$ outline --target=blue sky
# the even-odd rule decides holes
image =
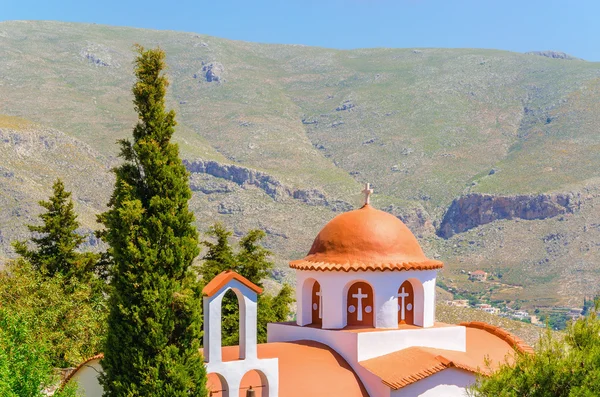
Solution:
[[[445,47],[502,49],[521,52],[533,50],[558,50],[592,61],[600,61],[600,0],[367,0],[270,0],[221,0],[205,1],[173,0],[169,1],[111,0],[94,1],[80,0],[0,0],[0,20],[57,20],[196,32],[227,38],[257,42],[302,44],[336,48],[385,47]]]

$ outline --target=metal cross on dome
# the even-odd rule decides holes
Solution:
[[[370,197],[373,192],[373,189],[371,189],[370,184],[371,183],[366,183],[365,185],[365,189],[361,192],[365,195],[365,199],[364,204],[366,205],[370,204]]]

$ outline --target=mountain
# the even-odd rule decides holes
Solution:
[[[454,291],[519,302],[523,306],[581,306],[583,296],[597,294],[600,280],[600,180],[597,175],[600,163],[600,64],[571,58],[475,49],[363,49],[347,51],[291,45],[269,45],[227,40],[199,34],[70,23],[13,21],[0,23],[0,179],[0,257],[11,258],[10,240],[27,236],[24,224],[34,222],[39,209],[35,201],[48,197],[53,179],[62,175],[73,194],[91,247],[99,244],[90,234],[97,226],[93,216],[104,209],[112,187],[111,167],[118,163],[116,140],[130,135],[137,118],[131,102],[133,43],[164,48],[169,66],[169,106],[177,111],[178,128],[175,136],[190,172],[194,196],[191,204],[202,232],[214,221],[225,222],[239,236],[252,227],[267,231],[266,245],[276,253],[278,280],[287,278],[286,260],[304,256],[319,229],[336,214],[359,205],[362,184],[369,181],[375,189],[374,205],[400,217],[416,234],[428,254],[447,263],[440,280]],[[478,268],[492,273],[493,283],[468,282],[467,273]]]

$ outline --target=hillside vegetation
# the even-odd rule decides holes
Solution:
[[[492,299],[523,300],[524,306],[582,305],[583,296],[596,294],[600,278],[600,204],[598,171],[600,160],[600,63],[491,50],[457,49],[365,49],[346,51],[287,45],[269,45],[226,40],[199,34],[68,23],[15,21],[0,24],[0,112],[0,194],[0,258],[14,256],[8,242],[25,234],[24,224],[31,223],[37,213],[36,201],[48,196],[52,181],[60,174],[74,196],[86,235],[96,228],[95,214],[104,210],[113,181],[107,170],[118,164],[116,140],[129,135],[136,119],[131,99],[133,44],[162,47],[169,57],[169,106],[176,110],[178,125],[175,137],[188,164],[194,196],[191,204],[200,232],[217,220],[233,228],[238,237],[253,227],[267,231],[267,246],[276,253],[279,268],[274,277],[287,278],[286,261],[304,256],[318,230],[337,213],[358,205],[362,182],[371,182],[375,189],[374,205],[397,215],[411,227],[429,255],[445,260],[444,283],[460,290],[486,289]],[[502,285],[467,282],[462,272],[480,268],[502,276]],[[554,208],[541,194],[569,197],[568,205]],[[439,233],[449,207],[459,210],[445,221],[454,234]],[[482,213],[474,213],[472,202],[496,202]],[[488,194],[500,199],[484,201]],[[503,198],[522,194],[519,200]]]

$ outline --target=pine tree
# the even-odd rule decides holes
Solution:
[[[236,269],[237,267],[233,250],[229,243],[232,232],[228,231],[222,224],[217,223],[208,228],[207,235],[214,238],[217,242],[213,242],[208,240],[202,241],[202,244],[209,249],[203,257],[203,263],[200,272],[204,281],[208,282],[223,271]]]
[[[93,253],[81,253],[76,251],[85,240],[83,236],[79,235],[76,231],[79,227],[77,216],[74,211],[70,192],[66,191],[62,181],[58,178],[53,185],[53,194],[48,201],[39,201],[39,205],[47,210],[39,216],[43,222],[42,226],[28,225],[28,230],[40,237],[32,237],[31,242],[37,247],[31,250],[26,241],[18,241],[13,243],[16,252],[31,263],[34,268],[49,277],[53,276],[58,273],[68,278],[74,276],[83,281],[88,280],[93,273],[100,257]]]
[[[188,175],[179,157],[177,145],[170,142],[176,124],[174,111],[165,111],[165,96],[168,82],[163,73],[165,66],[165,54],[161,49],[149,50],[137,45],[138,56],[135,62],[135,73],[137,80],[133,87],[134,104],[140,118],[133,132],[133,142],[125,140],[120,141],[123,164],[114,170],[116,177],[115,188],[109,204],[109,210],[98,218],[107,227],[101,237],[109,244],[111,289],[107,339],[104,351],[102,382],[105,396],[117,397],[126,396],[203,396],[207,395],[205,367],[199,350],[201,325],[200,311],[201,303],[194,275],[189,271],[192,261],[199,253],[197,232],[193,225],[193,214],[187,209],[191,193],[188,184]]]
[[[269,259],[271,252],[260,245],[260,241],[266,236],[262,230],[251,230],[239,240],[239,251],[235,253],[229,242],[232,233],[221,224],[217,223],[210,227],[207,234],[217,242],[206,240],[201,243],[209,249],[204,256],[200,272],[204,283],[208,282],[222,271],[233,270],[258,286],[262,287],[263,280],[267,278],[274,265]],[[258,332],[258,342],[263,343],[267,341],[267,323],[272,322],[279,322],[287,320],[290,311],[289,306],[293,301],[291,287],[285,283],[277,295],[260,294],[258,298],[258,316],[257,320]],[[239,307],[236,295],[230,291],[224,296],[222,303],[222,345],[235,345],[239,343]]]

